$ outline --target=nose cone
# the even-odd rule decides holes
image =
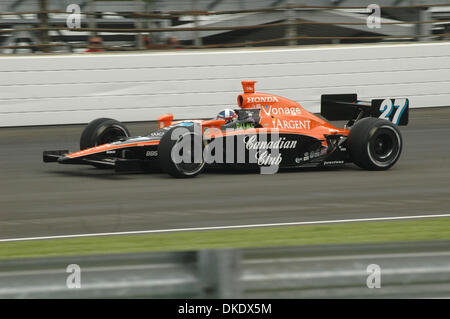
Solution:
[[[255,91],[255,85],[256,81],[243,81],[241,82],[243,89],[244,93],[254,93]]]

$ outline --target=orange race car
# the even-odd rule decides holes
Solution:
[[[408,125],[409,100],[405,98],[397,99],[376,99],[369,101],[359,101],[356,94],[321,95],[321,116],[328,120],[346,120],[345,128],[337,128],[318,116],[307,111],[298,103],[276,95],[254,92],[255,81],[242,81],[243,94],[238,95],[237,102],[239,109],[224,109],[213,120],[193,120],[173,121],[173,114],[166,114],[158,117],[158,129],[145,136],[131,137],[125,125],[113,119],[103,118],[97,119],[89,123],[82,133],[80,143],[80,151],[72,153],[66,150],[44,151],[43,156],[44,162],[58,162],[62,164],[87,164],[105,168],[114,168],[118,171],[153,170],[162,170],[175,177],[193,177],[202,172],[205,167],[259,168],[262,173],[274,173],[280,168],[338,166],[352,162],[362,168],[372,170],[384,170],[393,166],[399,158],[402,148],[401,134],[397,125]]]

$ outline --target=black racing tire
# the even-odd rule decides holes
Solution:
[[[385,170],[390,168],[396,163],[400,156],[403,144],[401,134],[397,126],[387,120],[369,117],[357,121],[351,129],[348,138],[348,147],[351,158],[355,164],[362,168],[369,170]]]
[[[203,152],[205,144],[200,132],[196,132],[194,129],[194,124],[190,127],[181,127],[177,126],[167,131],[163,136],[160,141],[158,148],[159,163],[162,170],[172,176],[178,178],[191,178],[200,174],[204,169],[206,165],[206,162],[203,156]],[[191,156],[191,162],[186,162],[182,161],[178,163],[172,158],[172,151],[175,146],[181,147],[183,138],[190,134],[192,143],[201,143],[201,152],[198,162],[195,162],[193,157],[195,152],[190,152]],[[172,138],[172,134],[176,129],[180,129],[180,131],[176,131],[174,136],[179,138],[177,139]],[[192,146],[192,149],[200,149]]]
[[[129,137],[130,135],[129,131],[126,126],[122,123],[116,120],[108,118],[100,118],[90,122],[85,128],[81,135],[80,142],[80,150],[90,148],[104,144],[113,142],[118,140],[124,137]]]

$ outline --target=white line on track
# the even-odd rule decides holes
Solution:
[[[440,214],[438,215],[427,215],[405,216],[387,217],[367,218],[353,219],[331,220],[296,222],[279,223],[261,224],[239,225],[222,226],[202,227],[185,228],[152,230],[132,231],[101,233],[79,234],[65,235],[18,238],[12,238],[0,239],[0,242],[8,242],[27,241],[53,239],[66,239],[70,238],[93,237],[123,235],[136,235],[143,234],[162,233],[179,232],[194,231],[217,230],[252,228],[287,226],[322,224],[340,223],[359,222],[381,221],[396,220],[433,218],[446,217],[450,217],[450,214]]]

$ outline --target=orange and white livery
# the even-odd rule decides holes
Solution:
[[[201,173],[205,167],[260,168],[276,166],[277,170],[286,167],[309,167],[340,166],[352,162],[364,169],[383,170],[392,167],[398,160],[402,151],[403,143],[398,125],[408,125],[409,100],[405,98],[390,98],[359,101],[356,94],[343,94],[321,95],[321,116],[308,112],[297,102],[284,97],[255,91],[255,81],[242,81],[243,93],[237,95],[237,107],[234,111],[237,115],[228,123],[220,119],[203,120],[195,119],[191,120],[173,121],[173,114],[163,114],[158,119],[158,129],[144,136],[131,137],[124,123],[108,118],[97,119],[89,123],[83,132],[80,141],[80,150],[72,153],[65,150],[45,151],[43,155],[44,162],[58,162],[62,164],[84,164],[114,168],[118,171],[147,170],[162,170],[176,177],[193,177]],[[327,121],[347,120],[343,128],[339,128]]]

